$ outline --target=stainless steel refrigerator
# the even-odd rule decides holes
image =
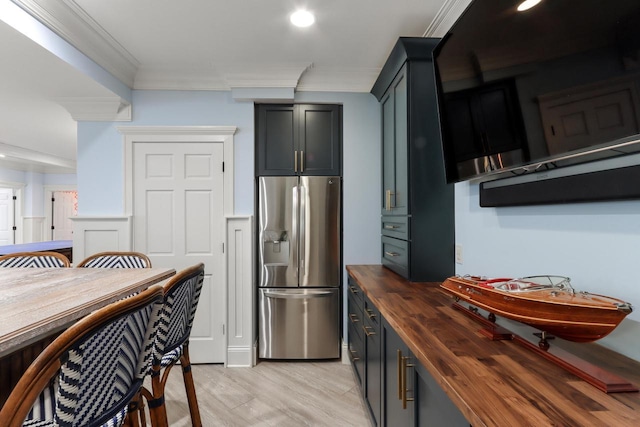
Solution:
[[[259,258],[259,321],[259,357],[274,359],[323,359],[340,357],[340,278],[341,262],[340,225],[341,181],[339,177],[313,176],[294,177],[259,177],[258,244]]]

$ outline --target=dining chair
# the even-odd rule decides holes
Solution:
[[[31,426],[121,426],[125,418],[130,401],[139,391],[152,358],[159,318],[163,305],[163,291],[161,286],[155,285],[137,294],[110,304],[88,315],[66,330],[47,347],[43,351],[29,367],[14,388],[0,412],[0,427]]]
[[[44,251],[40,252],[21,252],[10,254],[0,256],[0,267],[19,268],[63,268],[70,267],[70,263],[68,258],[60,253],[49,251]]]
[[[151,261],[145,254],[138,252],[114,251],[106,252],[97,253],[86,258],[77,265],[78,268],[151,268]]]
[[[202,425],[191,368],[189,353],[189,339],[204,279],[204,264],[200,263],[183,270],[174,276],[163,286],[164,296],[164,303],[160,318],[151,370],[151,391],[143,386],[141,392],[147,402],[149,409],[151,424],[155,427],[168,427],[168,422],[164,398],[164,391],[170,370],[179,361],[181,365],[190,413],[192,425],[198,427]]]

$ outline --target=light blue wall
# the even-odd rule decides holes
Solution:
[[[463,264],[456,267],[457,274],[473,274],[494,277],[518,277],[540,274],[553,274],[569,276],[575,289],[616,297],[629,302],[636,308],[611,335],[597,342],[640,361],[640,346],[637,341],[640,334],[640,212],[640,201],[609,202],[528,207],[493,208],[480,208],[478,200],[478,185],[465,182],[456,184],[456,243],[463,246]]]

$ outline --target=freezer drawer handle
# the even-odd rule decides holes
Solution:
[[[272,291],[264,293],[265,297],[272,298],[280,298],[301,299],[313,297],[325,297],[333,295],[333,293],[329,291],[314,291],[303,293],[291,293],[283,292]]]
[[[385,255],[392,257],[396,257],[400,255],[399,253],[393,252],[385,251]]]

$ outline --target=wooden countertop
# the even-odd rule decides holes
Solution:
[[[430,373],[473,426],[640,426],[640,393],[631,392],[607,394],[512,341],[493,341],[478,332],[481,328],[479,324],[451,306],[453,299],[435,283],[410,282],[380,265],[347,266],[347,271],[408,346],[418,360]],[[593,343],[583,344],[563,342],[562,347],[591,362],[640,386],[640,363]]]

